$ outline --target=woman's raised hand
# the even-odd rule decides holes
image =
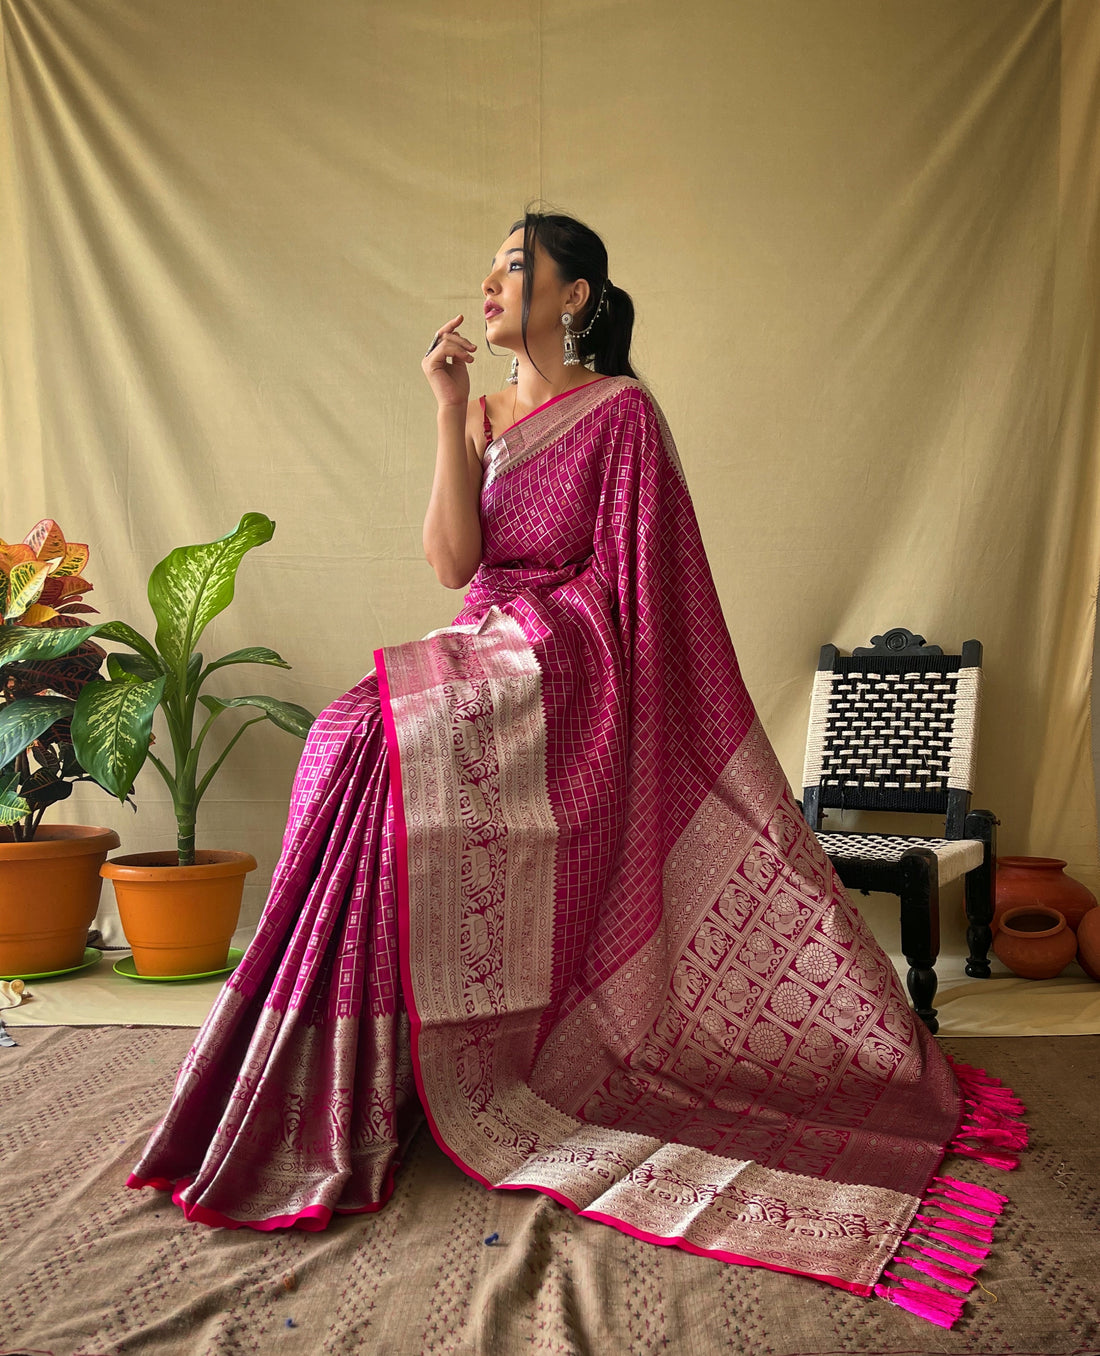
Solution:
[[[469,399],[470,385],[468,366],[474,359],[477,347],[457,332],[464,317],[460,314],[440,326],[422,361],[422,369],[428,379],[440,407],[451,406],[465,407]]]

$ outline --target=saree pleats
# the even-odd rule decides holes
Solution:
[[[377,1209],[389,1193],[400,1148],[419,1120],[408,1055],[407,1020],[400,1009],[388,783],[376,682],[369,677],[319,717],[299,769],[286,838],[261,925],[240,966],[227,983],[181,1070],[170,1110],[134,1170],[130,1185],[172,1185],[187,1216],[209,1224],[322,1227],[334,1211]]]

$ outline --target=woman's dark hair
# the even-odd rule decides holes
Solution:
[[[527,331],[533,282],[535,245],[540,244],[555,264],[563,282],[568,283],[584,278],[589,283],[590,295],[583,311],[576,316],[576,331],[585,330],[604,292],[604,304],[588,334],[577,342],[582,363],[593,362],[595,370],[605,375],[637,377],[630,363],[630,346],[634,320],[634,306],[628,292],[608,282],[607,251],[600,237],[587,225],[567,215],[534,211],[528,208],[523,218],[512,224],[510,234],[523,227],[524,242],[521,330],[525,352],[531,356],[527,346]]]

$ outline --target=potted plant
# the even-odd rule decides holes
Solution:
[[[21,543],[0,542],[0,976],[40,974],[77,968],[84,958],[88,929],[98,909],[101,867],[108,851],[120,844],[116,832],[99,826],[43,824],[48,808],[70,796],[74,783],[92,780],[76,759],[69,726],[80,691],[99,676],[105,652],[88,638],[79,616],[96,611],[82,600],[93,586],[82,576],[90,554],[86,545],[68,542],[58,523],[46,518],[34,526]]]
[[[304,740],[314,717],[301,706],[263,695],[220,697],[203,690],[211,676],[230,666],[253,664],[290,668],[276,651],[254,645],[206,662],[196,648],[206,625],[232,602],[237,571],[244,554],[271,539],[275,524],[262,513],[246,513],[232,532],[214,542],[178,548],[155,566],[148,582],[148,597],[157,626],[153,642],[126,623],[114,622],[98,629],[99,635],[126,646],[132,653],[107,656],[108,679],[89,682],[80,693],[71,724],[76,757],[99,783],[123,800],[147,758],[164,780],[172,797],[177,829],[177,850],[117,857],[103,865],[102,874],[113,880],[122,923],[139,973],[150,975],[199,974],[223,967],[238,918],[245,875],[257,865],[248,853],[195,849],[196,817],[203,795],[248,726],[267,720]],[[208,739],[225,711],[244,707],[259,712],[241,724],[215,756],[205,759]],[[162,758],[149,747],[154,715],[159,709],[166,728],[169,750]]]

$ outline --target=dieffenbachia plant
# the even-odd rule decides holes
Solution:
[[[196,647],[205,626],[232,602],[237,571],[244,554],[271,539],[275,524],[262,513],[247,513],[232,532],[214,542],[178,548],[153,568],[147,594],[157,626],[153,642],[121,620],[62,631],[16,634],[21,627],[0,634],[0,663],[7,641],[10,658],[51,658],[94,636],[123,645],[129,653],[110,653],[107,658],[108,679],[88,683],[77,699],[71,727],[76,758],[98,783],[124,801],[147,758],[169,788],[175,810],[179,865],[191,865],[195,859],[195,830],[199,802],[247,727],[266,719],[304,740],[314,717],[303,707],[263,695],[220,697],[202,691],[208,678],[220,669],[245,663],[290,668],[276,651],[258,646],[239,649],[206,664]],[[252,708],[260,712],[240,726],[213,759],[205,763],[202,757],[209,735],[222,714],[230,708]],[[151,749],[154,714],[161,710],[171,750],[163,759]]]

